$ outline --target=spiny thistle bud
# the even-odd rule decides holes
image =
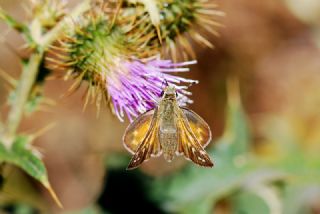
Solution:
[[[195,55],[191,46],[187,38],[190,38],[201,44],[210,47],[214,46],[198,31],[204,31],[214,35],[218,36],[216,28],[221,26],[221,24],[215,20],[218,16],[222,16],[225,14],[217,9],[217,5],[206,0],[160,0],[148,1],[147,5],[144,0],[129,0],[122,6],[122,11],[119,15],[119,19],[125,19],[130,14],[135,17],[136,22],[142,23],[143,22],[151,22],[145,18],[147,11],[150,21],[160,19],[159,26],[155,26],[153,30],[154,38],[150,39],[148,46],[155,48],[160,48],[164,45],[163,53],[172,56],[175,62],[179,58],[186,59],[188,55],[195,59]],[[141,3],[140,5],[130,4],[130,2]],[[153,21],[154,25],[158,24],[154,21]],[[149,4],[155,4],[152,6]],[[156,39],[158,37],[158,42]]]
[[[161,25],[161,33],[163,41],[165,41],[166,45],[165,52],[171,54],[174,59],[179,52],[179,47],[176,48],[176,45],[180,45],[185,52],[181,52],[184,54],[186,52],[190,56],[195,57],[193,50],[191,46],[188,41],[187,36],[199,43],[212,48],[212,44],[203,36],[197,30],[204,30],[218,37],[218,31],[217,33],[216,28],[222,25],[216,21],[217,16],[222,16],[225,14],[222,12],[217,10],[217,5],[210,3],[205,0],[183,0],[185,1],[176,0],[166,1],[162,0],[163,7],[161,10],[161,16],[162,20]],[[187,56],[181,56],[185,58]]]
[[[146,58],[143,56],[149,56],[148,49],[143,47],[140,41],[144,41],[137,36],[136,38],[127,36],[127,32],[139,32],[133,29],[126,30],[112,23],[112,14],[103,13],[98,9],[85,14],[77,20],[75,20],[74,26],[70,28],[70,32],[66,33],[56,46],[52,46],[51,51],[51,56],[46,57],[50,63],[49,68],[54,69],[58,68],[64,72],[65,79],[73,78],[77,78],[71,90],[76,89],[84,81],[88,81],[88,87],[85,104],[86,105],[91,97],[95,102],[99,111],[101,102],[105,100],[110,107],[113,113],[122,121],[126,114],[130,120],[149,109],[154,107],[154,101],[158,99],[164,86],[165,81],[176,86],[179,96],[180,104],[184,105],[191,102],[186,96],[191,94],[185,90],[188,88],[179,84],[184,83],[193,83],[197,81],[182,78],[169,74],[173,72],[189,71],[184,66],[195,63],[195,61],[180,63],[173,63],[169,60],[162,60],[156,57],[150,58]]]

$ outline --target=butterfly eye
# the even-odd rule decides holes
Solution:
[[[175,93],[176,97],[178,97],[178,92]]]
[[[164,91],[162,91],[160,95],[161,98],[164,94]]]

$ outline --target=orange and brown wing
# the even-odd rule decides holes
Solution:
[[[188,159],[201,166],[208,167],[213,167],[213,163],[210,158],[206,151],[203,148],[196,136],[193,132],[189,124],[187,117],[184,113],[182,109],[178,108],[177,109],[177,115],[178,115],[177,119],[178,135],[179,135],[178,140],[178,149],[177,153],[180,154],[184,154],[184,156]]]
[[[133,121],[127,128],[123,137],[123,143],[125,148],[132,154],[134,154],[145,137],[150,127],[153,117],[155,110],[153,109],[142,114]]]
[[[211,131],[209,126],[199,115],[192,111],[186,108],[181,108],[184,114],[187,119],[191,130],[194,134],[197,139],[203,148],[204,148],[210,143],[211,139]]]
[[[161,147],[160,142],[158,138],[159,125],[157,117],[157,110],[155,110],[155,112],[149,127],[150,127],[147,132],[141,143],[140,143],[129,164],[127,168],[128,170],[136,168],[151,157],[153,157],[161,155]]]

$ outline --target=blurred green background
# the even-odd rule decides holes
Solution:
[[[212,169],[201,168],[179,157],[171,164],[166,163],[162,157],[150,160],[137,170],[125,171],[130,156],[122,145],[122,135],[128,123],[121,123],[106,109],[96,118],[95,108],[91,105],[83,114],[82,109],[84,88],[72,96],[60,98],[72,83],[59,80],[50,80],[45,87],[45,95],[56,102],[51,108],[45,108],[25,119],[21,127],[21,132],[31,133],[52,122],[56,122],[56,126],[36,140],[36,146],[42,153],[52,185],[64,206],[63,210],[56,207],[46,190],[21,171],[15,168],[5,169],[6,179],[0,179],[0,213],[151,213],[219,213],[281,214],[320,213],[320,15],[320,0],[271,0],[267,1],[245,0],[216,0],[222,10],[226,12],[226,17],[220,20],[226,26],[220,30],[221,37],[209,39],[216,45],[214,50],[195,47],[198,62],[186,76],[191,78],[200,80],[200,84],[192,86],[194,104],[189,106],[208,122],[213,132],[213,140],[207,149],[216,164]],[[19,77],[20,65],[17,55],[22,56],[29,54],[22,50],[23,40],[19,35],[0,22],[1,41],[0,58],[0,68],[14,77]],[[22,5],[28,1],[14,0],[0,0],[0,6],[22,21],[27,18]],[[0,79],[0,104],[7,103],[8,87],[4,80]],[[67,4],[73,7],[78,1],[71,1]],[[8,109],[4,107],[1,110],[4,115]]]

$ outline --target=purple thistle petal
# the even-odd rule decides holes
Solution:
[[[140,114],[150,109],[154,108],[164,87],[164,82],[166,81],[170,84],[175,86],[179,94],[178,99],[180,105],[184,106],[188,103],[193,103],[187,96],[192,94],[186,90],[188,87],[184,85],[177,85],[182,83],[186,84],[197,83],[197,81],[175,76],[169,73],[180,72],[185,72],[190,69],[183,67],[185,66],[196,63],[196,61],[192,61],[179,63],[174,63],[170,60],[151,59],[145,62],[138,60],[131,60],[133,61],[125,60],[119,63],[109,72],[105,72],[106,78],[106,88],[112,99],[111,98],[114,108],[115,114],[122,122],[124,118],[125,113],[130,121],[131,121]]]

